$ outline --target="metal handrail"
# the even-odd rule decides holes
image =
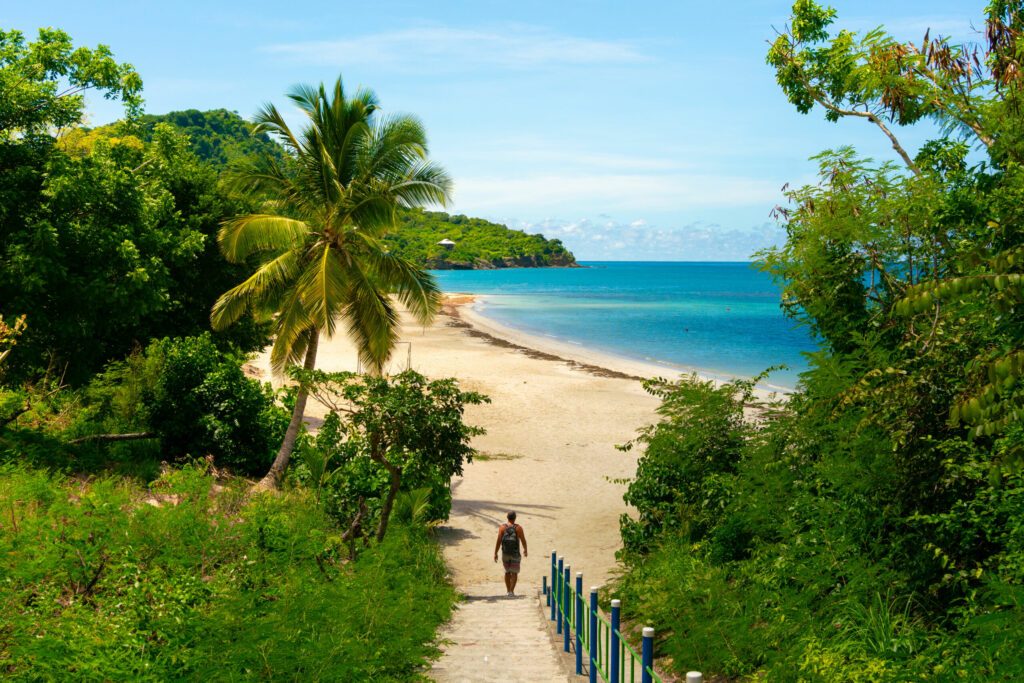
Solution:
[[[565,562],[565,557],[558,558],[556,551],[552,551],[550,581],[545,576],[541,588],[546,598],[545,604],[550,610],[550,620],[555,622],[556,634],[562,635],[563,649],[566,653],[574,652],[576,674],[583,676],[585,667],[591,683],[596,683],[599,678],[606,683],[625,683],[628,675],[628,683],[636,683],[636,673],[639,668],[641,683],[664,683],[654,668],[654,628],[643,627],[640,654],[630,645],[620,626],[621,600],[611,600],[611,613],[607,619],[600,613],[598,606],[598,586],[590,587],[589,600],[584,600],[582,572],[575,573],[575,586],[570,579],[572,569]],[[689,672],[686,677],[687,683],[699,683],[703,680],[700,672]]]

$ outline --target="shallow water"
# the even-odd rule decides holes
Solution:
[[[747,263],[589,262],[579,269],[510,269],[479,271],[432,271],[445,291],[488,295],[476,309],[503,325],[629,358],[652,361],[717,377],[750,377],[771,366],[783,364],[788,368],[772,373],[766,384],[792,389],[806,364],[802,353],[816,348],[808,334],[781,314],[779,290],[768,277]]]

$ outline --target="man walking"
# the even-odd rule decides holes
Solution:
[[[504,578],[507,591],[507,597],[514,597],[514,590],[516,585],[521,562],[520,549],[520,542],[522,546],[522,557],[528,557],[527,543],[522,527],[515,523],[516,514],[513,510],[507,513],[508,522],[500,526],[494,552],[494,561],[497,563],[499,548],[502,554],[502,561],[505,574]]]

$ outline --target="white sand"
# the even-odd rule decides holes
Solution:
[[[461,387],[489,395],[492,404],[468,407],[465,420],[488,430],[473,443],[484,456],[465,467],[464,476],[453,480],[454,501],[451,519],[441,531],[445,554],[456,585],[463,590],[487,584],[501,587],[501,569],[492,559],[498,526],[511,508],[517,511],[528,542],[530,556],[523,561],[519,592],[535,591],[549,570],[550,551],[557,548],[574,571],[583,570],[586,587],[605,583],[615,566],[614,552],[619,548],[618,517],[627,509],[622,500],[624,485],[609,480],[630,477],[635,471],[636,453],[622,453],[614,447],[632,438],[638,428],[655,420],[658,401],[644,392],[639,382],[624,375],[667,376],[666,368],[628,361],[574,347],[568,348],[496,326],[461,306],[461,316],[472,328],[444,314],[425,330],[406,317],[403,341],[410,342],[412,368],[430,377],[459,377]],[[317,367],[327,371],[356,370],[356,352],[348,339],[340,335],[320,343]],[[472,333],[474,328],[531,348],[618,372],[624,376],[603,376],[579,366],[500,345]],[[326,414],[324,408],[311,400],[306,412],[312,427]],[[405,369],[408,346],[400,345],[390,371]],[[255,362],[264,377],[270,377],[267,353]],[[453,301],[469,302],[472,297],[453,297]]]

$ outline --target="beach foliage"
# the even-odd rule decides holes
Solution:
[[[810,0],[797,1],[789,24],[773,42],[768,57],[783,90],[800,112],[822,110],[830,121],[872,125],[893,144],[897,162],[875,162],[844,146],[818,155],[819,182],[790,190],[776,214],[788,232],[785,245],[760,254],[761,266],[780,283],[785,312],[808,328],[820,343],[789,402],[761,409],[745,426],[730,422],[750,400],[738,386],[717,391],[690,379],[664,386],[661,421],[639,435],[646,448],[626,497],[639,514],[623,520],[625,572],[617,588],[630,615],[660,628],[659,651],[671,657],[672,666],[736,679],[887,681],[926,680],[1016,680],[1024,676],[1024,534],[1024,494],[1021,368],[1022,336],[1022,154],[1019,60],[1024,39],[1024,5],[997,1],[986,7],[985,44],[960,46],[927,33],[920,43],[898,41],[880,28],[863,34],[831,30],[837,13]],[[900,129],[926,119],[939,123],[939,136],[914,152],[900,141]]]
[[[145,350],[110,364],[86,386],[82,399],[82,409],[67,434],[88,440],[90,434],[147,433],[157,440],[162,458],[172,462],[209,456],[216,465],[244,475],[262,474],[270,464],[288,421],[288,413],[279,405],[269,385],[247,377],[241,368],[246,358],[218,349],[209,332],[196,337],[168,338],[152,341]]]

